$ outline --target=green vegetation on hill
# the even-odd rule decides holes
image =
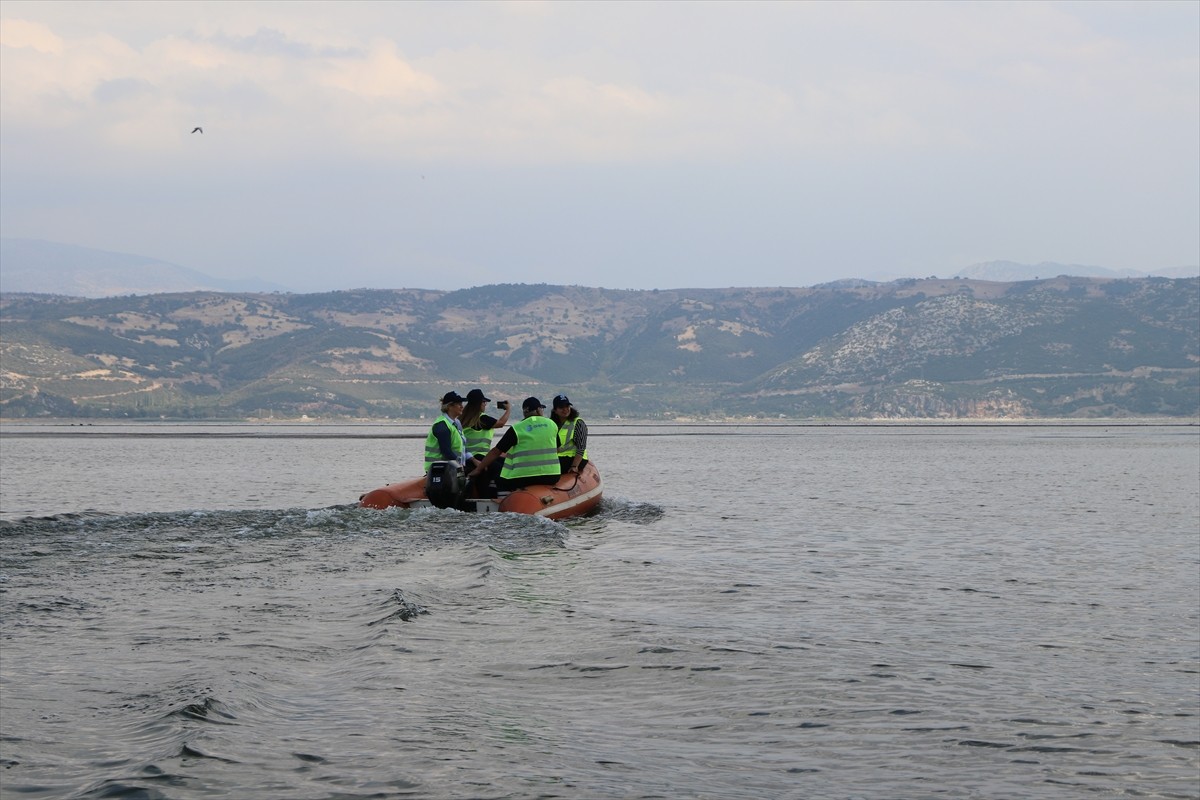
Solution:
[[[1010,284],[938,279],[796,288],[617,291],[586,287],[506,284],[450,292],[357,290],[306,295],[203,292],[89,299],[42,295],[0,296],[0,414],[6,416],[218,418],[261,416],[413,417],[434,412],[436,398],[449,388],[483,387],[494,399],[568,392],[590,416],[653,417],[1091,417],[1200,414],[1200,280],[1059,278]]]

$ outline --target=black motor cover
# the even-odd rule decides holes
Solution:
[[[426,477],[425,486],[426,496],[433,505],[439,508],[448,508],[457,507],[461,501],[465,492],[465,482],[458,463],[450,461],[439,461],[432,464]]]

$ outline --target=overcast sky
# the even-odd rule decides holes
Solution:
[[[5,237],[27,237],[156,257],[224,278],[257,277],[300,291],[364,287],[449,289],[508,282],[635,288],[806,285],[847,277],[946,276],[979,261],[1060,262],[1145,271],[1200,263],[1200,3],[1194,2],[433,2],[4,2],[0,8],[0,231]]]

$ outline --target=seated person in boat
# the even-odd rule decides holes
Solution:
[[[495,429],[502,427],[508,423],[510,415],[510,402],[503,399],[496,404],[503,413],[498,419],[485,413],[486,406],[491,400],[485,396],[481,389],[476,388],[468,392],[466,406],[459,420],[462,425],[468,456],[480,462],[492,446]],[[476,487],[476,491],[493,497],[495,492],[490,489],[498,482],[503,464],[503,455],[489,466],[482,482],[484,488]]]
[[[485,396],[481,389],[476,388],[468,392],[465,408],[459,418],[463,431],[468,455],[480,460],[492,447],[495,430],[509,423],[510,411],[510,403],[505,400],[498,401],[497,407],[503,412],[499,419],[485,413],[486,406],[491,400]]]
[[[497,484],[501,490],[511,490],[530,485],[554,485],[560,477],[560,468],[557,456],[558,444],[558,428],[555,422],[543,414],[545,407],[536,397],[529,397],[522,404],[524,419],[512,425],[469,474],[469,478],[477,478],[485,473],[501,454],[505,454],[503,466]]]
[[[453,391],[445,393],[441,400],[441,412],[432,425],[425,442],[425,470],[427,474],[433,463],[439,461],[455,462],[461,470],[467,463],[468,457],[462,428],[458,419],[463,411],[465,399]]]
[[[587,446],[587,426],[565,393],[554,396],[551,417],[558,426],[558,455],[562,474],[574,473],[579,474],[588,461]]]

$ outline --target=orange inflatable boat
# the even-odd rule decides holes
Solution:
[[[443,475],[449,484],[457,479],[452,469],[440,470],[438,461],[428,475],[387,485],[362,495],[360,505],[367,508],[383,509],[391,507],[412,508],[433,506],[452,507],[471,512],[504,512],[521,513],[560,519],[584,515],[594,510],[602,500],[602,484],[599,472],[593,463],[588,462],[579,475],[566,474],[561,476],[555,485],[536,485],[508,492],[499,492],[497,498],[473,498],[470,491],[460,492],[452,486],[448,493],[426,488],[439,482]],[[436,502],[430,499],[430,493],[435,495]]]

